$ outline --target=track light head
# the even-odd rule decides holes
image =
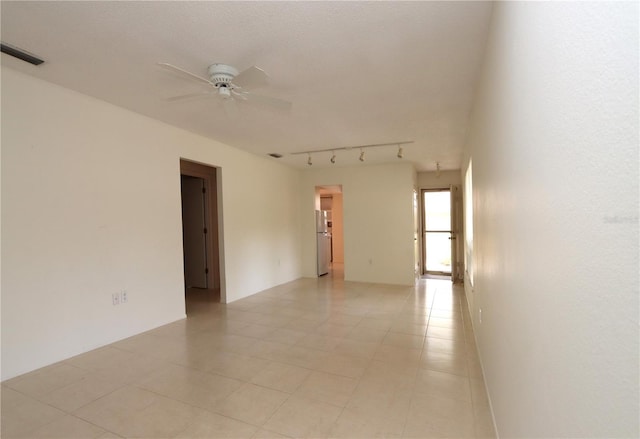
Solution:
[[[331,163],[334,164],[335,164],[336,160],[336,157],[335,152],[332,151],[332,156],[330,160]]]
[[[307,163],[310,167],[312,165],[312,161],[311,154],[308,154],[308,158]]]
[[[398,146],[398,151],[397,156],[400,160],[401,159],[403,158],[403,148],[400,146]]]
[[[361,153],[360,154],[359,159],[362,163],[364,160],[364,150],[361,149]]]

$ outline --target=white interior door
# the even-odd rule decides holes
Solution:
[[[204,179],[200,178],[187,176],[182,175],[181,180],[182,202],[183,236],[185,287],[208,288],[207,281],[206,227],[205,214]]]

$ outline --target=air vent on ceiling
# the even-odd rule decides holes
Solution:
[[[281,158],[283,157],[282,154],[276,153],[269,153],[268,155],[274,158]]]
[[[0,43],[1,52],[12,56],[29,63],[37,66],[41,64],[45,61],[37,57],[22,50],[4,43]]]

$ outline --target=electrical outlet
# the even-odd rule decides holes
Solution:
[[[119,304],[120,302],[120,295],[118,293],[114,293],[113,295],[112,293],[112,303],[114,306]]]
[[[121,293],[121,303],[127,303],[128,301],[128,294],[126,290],[123,290]]]

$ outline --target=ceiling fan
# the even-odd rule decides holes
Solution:
[[[184,78],[208,87],[206,91],[181,95],[165,98],[169,102],[174,102],[209,96],[220,99],[227,114],[234,119],[238,114],[236,103],[237,100],[263,105],[285,111],[290,110],[292,103],[278,98],[252,93],[252,89],[268,85],[268,76],[265,71],[255,66],[250,67],[240,72],[234,67],[224,64],[213,64],[208,67],[208,79],[167,63],[158,63],[158,66]]]

